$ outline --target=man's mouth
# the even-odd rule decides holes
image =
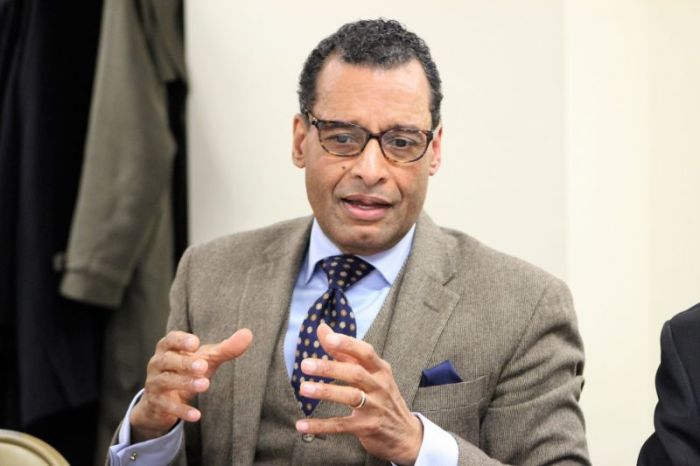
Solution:
[[[391,203],[381,198],[373,196],[357,195],[353,195],[342,198],[343,202],[351,216],[359,220],[376,220],[382,217],[392,205]]]

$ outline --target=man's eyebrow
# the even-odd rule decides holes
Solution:
[[[379,132],[395,129],[399,129],[414,130],[419,131],[425,129],[417,125],[410,123],[394,123],[394,124],[381,128]],[[356,125],[365,128],[367,127],[356,119],[328,118],[330,119],[319,118],[319,120],[328,122],[333,123],[348,123]]]

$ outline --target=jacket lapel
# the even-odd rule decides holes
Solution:
[[[417,223],[416,234],[397,297],[396,304],[382,356],[391,366],[399,390],[410,409],[419,385],[421,371],[426,368],[441,333],[461,296],[446,286],[455,273],[455,268],[450,251],[456,246],[453,239],[441,231],[426,214],[421,214]],[[366,466],[385,466],[386,462],[367,454]]]
[[[248,272],[243,294],[239,306],[238,328],[249,328],[253,334],[253,342],[247,353],[236,361],[232,393],[234,410],[232,415],[234,447],[234,465],[249,465],[253,463],[264,394],[273,353],[282,330],[286,326],[291,296],[296,278],[307,247],[311,223],[311,218],[302,221],[286,234],[281,234],[279,239],[272,243],[262,252],[263,259]]]
[[[402,395],[410,407],[417,391],[422,370],[426,368],[441,333],[460,298],[459,294],[446,286],[455,273],[455,266],[452,259],[451,251],[455,246],[453,238],[443,233],[426,214],[422,214],[418,222],[411,254],[406,265],[405,274],[401,282],[396,304],[386,341],[383,356],[392,366],[395,378]]]

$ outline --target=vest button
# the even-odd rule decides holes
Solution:
[[[303,434],[302,435],[302,439],[303,441],[308,443],[312,442],[315,438],[315,435],[310,433],[305,433]]]

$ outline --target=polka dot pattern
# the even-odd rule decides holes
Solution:
[[[328,278],[328,290],[311,305],[309,312],[300,328],[300,334],[297,344],[293,374],[291,381],[300,406],[305,415],[310,416],[318,403],[318,400],[307,398],[299,394],[300,385],[304,380],[322,383],[330,383],[334,379],[305,375],[301,370],[301,361],[307,357],[329,360],[329,356],[317,340],[317,330],[320,322],[325,322],[336,332],[355,337],[356,333],[355,316],[344,293],[347,289],[372,271],[374,267],[357,256],[338,255],[325,258],[320,262],[320,266]]]

